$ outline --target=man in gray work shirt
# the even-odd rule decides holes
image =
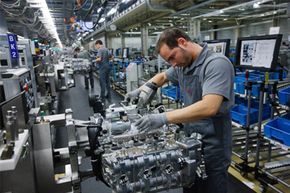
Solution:
[[[234,102],[234,94],[233,90],[234,72],[233,66],[227,58],[221,54],[217,54],[209,50],[206,45],[203,47],[191,41],[187,34],[176,28],[171,28],[166,30],[161,34],[156,46],[156,50],[168,63],[172,65],[167,71],[159,73],[147,82],[154,83],[159,87],[169,81],[179,84],[183,96],[184,108],[171,111],[159,114],[152,114],[144,116],[135,123],[136,127],[140,130],[146,130],[158,128],[165,124],[172,123],[183,123],[185,131],[188,135],[195,133],[200,133],[202,142],[207,175],[209,177],[205,180],[197,179],[192,187],[188,188],[184,188],[184,192],[197,193],[226,193],[227,189],[228,175],[227,170],[229,166],[231,157],[231,129],[231,119],[230,110]],[[132,99],[139,96],[148,84],[146,84],[127,94],[126,97]]]
[[[111,100],[110,76],[109,78],[111,69],[112,68],[109,63],[109,60],[112,56],[109,51],[108,49],[103,46],[103,42],[101,40],[97,40],[95,43],[95,45],[98,51],[97,58],[96,60],[99,64],[99,78],[101,90],[100,96],[103,100],[106,98]]]

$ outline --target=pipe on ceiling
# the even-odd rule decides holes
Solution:
[[[207,0],[209,1],[205,1],[201,3],[197,4],[194,5],[186,9],[184,9],[175,13],[174,13],[170,16],[176,16],[181,14],[184,13],[188,12],[193,10],[207,5],[216,1],[218,0]]]
[[[169,12],[173,13],[177,12],[173,9],[171,9],[167,7],[163,6],[159,4],[154,4],[150,1],[152,0],[145,0],[146,4],[149,8],[151,11],[156,11]]]

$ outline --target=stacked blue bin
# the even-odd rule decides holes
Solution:
[[[247,117],[248,107],[242,104],[240,104],[234,106],[231,111],[232,119],[235,122],[243,126],[246,126],[247,121]],[[258,118],[259,108],[257,104],[255,103],[253,103],[250,109],[250,124],[254,124],[258,122]],[[262,118],[264,120],[270,118],[271,113],[271,109],[269,105],[267,104],[266,103],[263,107],[263,111]]]
[[[179,100],[181,99],[180,88],[178,86],[171,85],[161,88],[161,90],[162,94],[166,96],[175,100]]]
[[[279,90],[278,92],[279,102],[280,104],[285,105],[290,107],[290,86]]]
[[[278,117],[267,123],[264,127],[264,135],[269,138],[277,141],[288,146],[290,146],[290,114],[287,114],[287,115],[280,117]]]
[[[246,79],[245,74],[240,74],[235,77],[234,86],[234,91],[239,94],[245,94],[245,85]],[[251,75],[250,75],[248,80],[253,82],[262,81],[263,79],[263,77],[259,75],[255,74]],[[259,84],[253,84],[252,87],[252,96],[258,97],[259,95]]]
[[[243,72],[241,73],[235,77],[235,81],[234,88],[235,92],[239,94],[245,94],[245,81],[246,83],[245,73]],[[256,71],[252,71],[254,72],[250,72],[250,75],[248,80],[254,83],[258,81],[262,81],[265,80],[265,74],[264,72]],[[257,97],[259,97],[260,91],[260,85],[258,84],[253,84],[252,87],[252,96]],[[274,80],[278,80],[279,78],[279,72],[269,72],[269,79]],[[287,75],[287,74],[284,70],[283,72],[283,77],[284,79]]]
[[[264,132],[265,136],[269,138],[279,142],[288,146],[290,146],[290,113],[287,114],[281,117],[278,117],[268,122],[264,127]],[[290,106],[290,86],[283,88],[278,91],[279,103],[279,104],[288,106],[289,108]]]

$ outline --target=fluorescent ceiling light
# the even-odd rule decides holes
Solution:
[[[99,23],[101,23],[105,21],[105,18],[101,18],[99,21]]]
[[[260,8],[260,2],[255,3],[253,4],[253,8]]]
[[[114,6],[107,14],[107,16],[109,16],[115,13],[116,13],[117,10]]]
[[[48,8],[47,4],[45,0],[27,0],[27,3],[29,3],[29,6],[34,7],[32,6],[39,8],[42,14],[42,17],[39,17],[40,21],[44,24],[44,26],[49,33],[52,38],[56,39],[57,43],[61,48],[63,47],[58,35],[56,28],[51,15]]]
[[[138,35],[142,33],[140,32],[125,32],[124,34],[134,35]]]
[[[193,17],[191,18],[193,19],[197,19],[202,17],[217,16],[221,14],[221,11],[225,11],[224,12],[228,10],[237,9],[242,10],[240,9],[248,6],[252,6],[256,3],[258,3],[260,5],[262,3],[264,3],[272,1],[273,0],[253,0],[255,1],[251,1],[247,2],[232,6],[224,8],[220,10],[215,11],[200,15]]]

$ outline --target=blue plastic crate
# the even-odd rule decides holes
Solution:
[[[245,94],[245,85],[246,79],[244,74],[240,75],[239,75],[235,77],[234,84],[234,91],[237,93],[241,94]],[[250,81],[257,82],[255,81],[260,81],[261,79],[261,77],[259,76],[253,76],[255,75],[251,76],[251,74],[248,80]],[[257,90],[259,90],[259,85],[253,85],[253,89],[252,90],[256,88],[255,93],[256,94],[260,93],[256,91]]]
[[[283,144],[290,146],[290,120],[278,117],[278,118],[268,122],[264,127],[264,134],[269,138],[278,141]]]
[[[280,104],[290,106],[290,86],[283,89],[280,89],[278,92],[279,102]]]
[[[162,94],[171,98],[176,99],[174,100],[181,99],[180,90],[180,88],[176,86],[170,85],[171,86],[163,87],[161,90]]]
[[[235,104],[239,105],[240,104],[246,104],[247,100],[243,97],[241,97],[237,95],[235,95]]]
[[[290,113],[286,114],[282,116],[281,117],[290,121]]]
[[[247,114],[248,110],[247,106],[241,105],[237,105],[233,107],[231,111],[232,119],[233,121],[238,123],[243,126],[246,126],[247,120]],[[259,112],[257,108],[251,108],[250,111],[250,124],[254,124],[258,122],[258,114]],[[262,115],[263,120],[264,120],[270,117],[270,108],[267,104],[266,106],[265,104],[263,112],[263,117]]]

